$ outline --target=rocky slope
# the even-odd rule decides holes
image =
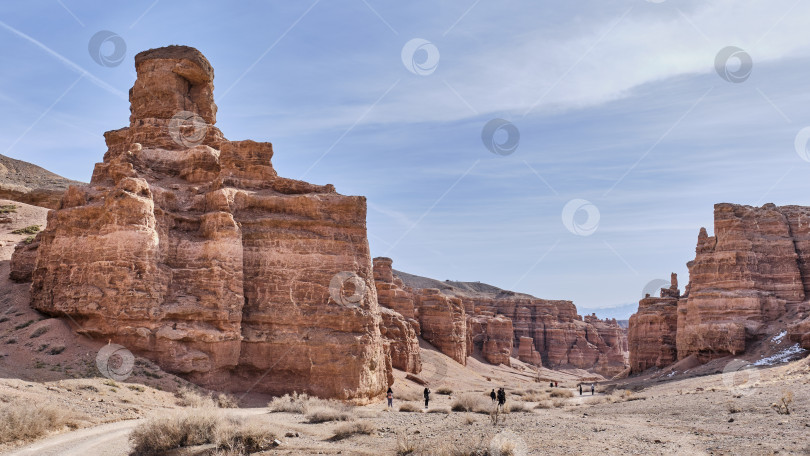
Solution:
[[[402,281],[405,289],[414,295],[414,306],[422,325],[422,336],[446,354],[458,360],[465,351],[469,354],[477,352],[490,363],[508,365],[510,356],[538,366],[588,369],[607,377],[615,376],[626,369],[627,339],[615,320],[600,320],[594,316],[580,317],[571,301],[537,299],[532,296],[508,291],[478,282],[443,282],[397,271],[393,274]],[[444,327],[442,331],[430,330],[425,332],[425,322],[434,327]],[[463,322],[466,322],[466,338],[462,337]],[[390,259],[383,260],[390,268]]]
[[[33,272],[32,306],[45,314],[72,317],[87,334],[113,340],[198,384],[219,390],[282,393],[304,391],[326,397],[365,399],[382,393],[391,381],[391,362],[380,329],[381,322],[366,234],[366,198],[339,195],[331,185],[321,186],[279,177],[271,165],[272,144],[249,141],[228,141],[215,126],[217,109],[213,99],[213,67],[198,50],[181,45],[140,52],[135,59],[137,79],[130,93],[131,109],[130,126],[105,133],[108,149],[102,163],[97,164],[89,187],[70,187],[62,199],[60,210],[50,212],[47,229],[37,237],[36,262]]]
[[[58,208],[62,195],[70,185],[82,185],[82,183],[70,180],[32,164],[0,155],[0,199],[6,199],[43,207],[54,209]]]
[[[644,298],[639,305],[639,311],[630,321],[630,354],[632,371],[638,372],[649,367],[661,367],[693,355],[702,362],[729,355],[739,355],[769,336],[785,331],[790,340],[798,343],[810,350],[810,304],[807,300],[810,286],[810,208],[798,206],[777,206],[770,204],[758,207],[721,203],[714,207],[715,236],[709,236],[704,227],[699,232],[695,259],[688,263],[690,280],[682,297],[677,292],[677,284],[673,282],[674,290],[664,290],[661,298]]]

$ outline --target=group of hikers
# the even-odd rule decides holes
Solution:
[[[503,408],[506,401],[506,394],[505,389],[502,387],[497,390],[493,389],[491,390],[490,397],[493,403],[497,401],[497,407],[499,410]],[[428,387],[424,387],[423,393],[425,409],[428,409],[429,405],[431,391]],[[389,387],[386,395],[389,409],[393,407],[393,391],[391,387]],[[591,395],[595,395],[595,384],[591,383],[590,387]],[[578,386],[580,397],[583,393],[583,385],[581,382]],[[558,382],[550,382],[550,387],[554,388],[558,386]]]

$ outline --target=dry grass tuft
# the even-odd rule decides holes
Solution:
[[[551,391],[550,396],[553,398],[571,398],[574,396],[572,391],[565,389],[555,389]]]
[[[320,405],[316,406],[308,407],[307,419],[309,423],[321,423],[335,421],[352,421],[355,417],[352,411],[351,407],[346,406],[338,408],[333,406],[327,406]]]
[[[530,413],[531,409],[523,402],[510,402],[505,405],[503,409],[503,413],[518,413],[523,412]]]
[[[48,404],[33,405],[28,402],[14,401],[7,403],[0,403],[0,443],[16,441],[27,441],[35,439],[44,435],[51,431],[58,430],[65,427],[76,428],[83,421],[83,417],[63,408]]]
[[[399,433],[397,436],[397,444],[396,455],[399,456],[415,455],[418,450],[416,443],[412,441],[410,435],[403,433]]]
[[[552,401],[552,403],[555,408],[559,408],[563,407],[568,403],[563,399],[556,399]]]
[[[495,406],[491,404],[491,400],[479,395],[471,393],[465,393],[456,397],[451,405],[452,411],[459,412],[466,412],[489,413]]]
[[[451,388],[447,387],[441,387],[436,390],[436,394],[443,395],[451,395],[453,394],[453,390]]]
[[[215,404],[212,398],[206,395],[204,395],[191,388],[183,386],[179,388],[175,394],[177,401],[177,405],[184,407],[199,408],[214,408]]]
[[[238,399],[231,395],[223,393],[219,393],[215,398],[216,405],[220,408],[238,408]]]
[[[545,401],[540,401],[535,407],[535,409],[550,409],[554,407],[554,406],[551,400],[543,400]]]
[[[405,390],[401,392],[394,394],[394,398],[402,401],[409,402],[417,402],[423,399],[423,393],[420,391],[415,391]]]
[[[336,428],[335,433],[330,439],[332,441],[336,441],[345,439],[354,435],[370,435],[376,432],[376,428],[372,423],[365,421],[355,421],[357,422],[346,423]]]
[[[526,402],[540,402],[549,399],[550,396],[548,394],[541,392],[531,392],[522,395],[521,399]]]
[[[283,396],[273,398],[267,406],[271,412],[282,412],[302,414],[307,414],[310,407],[324,406],[328,407],[339,408],[342,404],[336,401],[328,401],[314,397],[310,397],[305,393],[299,394],[295,391],[292,395],[286,394]]]
[[[411,402],[406,402],[402,404],[401,404],[399,408],[400,413],[401,412],[419,412],[420,410],[419,406]]]
[[[215,428],[213,440],[218,449],[223,450],[228,454],[249,454],[269,449],[274,446],[275,435],[269,431],[262,423],[248,422],[238,419],[226,419],[220,425]]]
[[[789,407],[793,400],[793,394],[791,390],[787,392],[783,393],[783,395],[778,402],[771,405],[775,410],[779,414],[788,415],[791,413]]]
[[[448,414],[452,411],[447,407],[441,407],[437,408],[433,408],[428,410],[428,413],[435,413]]]

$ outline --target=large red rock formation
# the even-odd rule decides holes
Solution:
[[[744,352],[754,342],[773,332],[790,326],[791,340],[804,341],[804,327],[798,322],[808,316],[808,294],[810,287],[810,208],[798,206],[777,206],[770,204],[758,207],[722,203],[714,206],[715,236],[709,236],[704,227],[699,232],[695,259],[688,263],[690,281],[685,295],[672,304],[670,295],[666,297],[666,305],[652,306],[643,299],[639,312],[639,318],[631,319],[631,361],[636,360],[634,371],[655,365],[660,366],[669,359],[671,335],[675,336],[678,360],[694,354],[701,361]],[[638,325],[647,324],[655,318],[668,321],[660,330],[667,333],[665,340],[655,336],[656,328],[650,330]],[[677,330],[671,331],[671,307],[677,307]],[[658,338],[660,342],[656,348],[645,348],[641,341],[646,340],[651,343]],[[668,353],[663,362],[653,360],[656,351]]]
[[[420,289],[416,295],[416,299],[421,330],[421,336],[442,352],[462,365],[466,365],[467,351],[467,334],[466,315],[460,298],[446,296],[437,289],[427,288],[429,289]]]
[[[418,337],[421,331],[420,326],[416,318],[418,314],[415,308],[413,294],[403,289],[402,282],[394,277],[391,268],[392,262],[391,258],[379,257],[373,259],[373,270],[379,305],[382,307],[382,334],[389,343],[393,367],[408,372],[417,374],[421,371],[422,365]]]
[[[131,112],[129,127],[105,133],[108,150],[102,163],[97,164],[89,187],[71,187],[62,200],[60,209],[49,213],[48,228],[41,235],[32,288],[33,307],[45,313],[73,318],[85,333],[116,341],[199,384],[218,389],[279,394],[296,391],[337,398],[364,398],[382,394],[390,381],[365,226],[366,199],[337,194],[331,185],[321,186],[279,177],[271,165],[272,144],[249,141],[228,141],[215,126],[217,109],[213,99],[213,69],[205,57],[192,47],[172,46],[139,53],[136,57],[137,80],[130,92]]]
[[[676,336],[678,321],[678,300],[680,293],[678,289],[677,276],[673,273],[671,288],[661,290],[661,297],[652,297],[648,295],[640,301],[638,311],[630,317],[628,336],[630,370],[634,373],[643,371],[651,367],[663,367],[673,363],[677,360]]]
[[[542,358],[539,352],[536,351],[533,338],[529,337],[521,336],[519,340],[518,353],[518,359],[521,361],[538,366],[542,366]]]
[[[472,344],[471,348],[480,350],[483,357],[486,361],[492,364],[502,364],[507,366],[511,366],[510,358],[512,354],[514,341],[514,332],[512,321],[508,318],[502,315],[493,316],[485,312],[484,314],[468,317],[468,328],[469,338]]]

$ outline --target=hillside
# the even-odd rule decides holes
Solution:
[[[61,196],[70,185],[83,185],[83,183],[67,179],[40,167],[27,162],[0,155],[0,198],[7,199],[37,206],[54,209],[58,207]]]

